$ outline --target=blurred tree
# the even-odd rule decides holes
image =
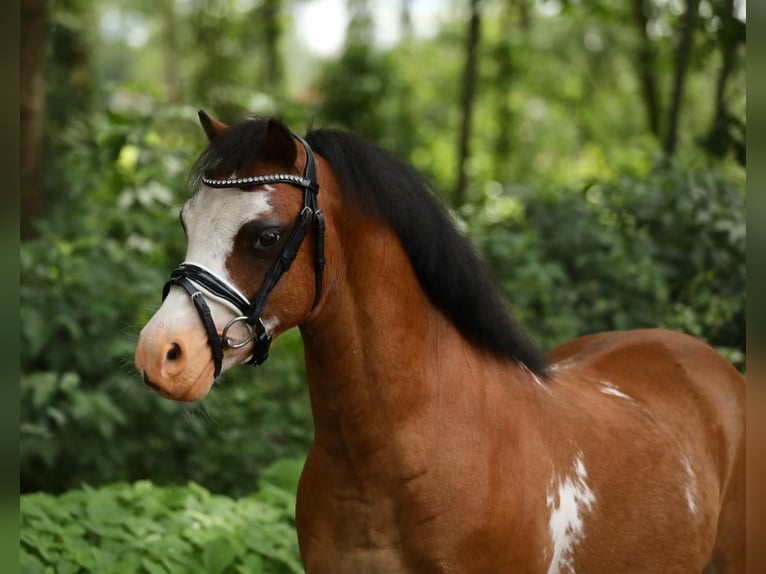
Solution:
[[[374,37],[375,28],[370,9],[369,0],[348,0],[347,4],[350,17],[346,32],[346,45],[372,45]]]
[[[48,4],[47,0],[27,0],[21,4],[21,64],[20,69],[21,107],[20,114],[21,176],[20,231],[22,239],[30,238],[36,234],[35,222],[43,215],[45,202],[43,168],[45,105],[45,69],[47,48]]]
[[[678,138],[678,130],[688,69],[692,53],[695,30],[698,22],[699,0],[685,0],[685,10],[679,35],[676,57],[671,100],[667,130],[664,141],[664,149],[666,156],[671,157],[676,153]]]
[[[458,175],[454,190],[453,197],[454,204],[459,207],[465,203],[468,180],[467,170],[471,152],[471,137],[475,98],[477,71],[477,53],[480,40],[481,18],[480,8],[481,0],[470,0],[470,16],[466,35],[465,62],[462,83],[461,112],[461,124],[458,143]]]
[[[514,122],[511,95],[515,82],[516,68],[513,58],[513,49],[521,42],[513,38],[519,38],[524,42],[525,30],[529,23],[528,11],[524,0],[504,0],[500,7],[500,39],[493,45],[494,59],[496,65],[494,78],[492,84],[496,93],[496,122],[495,151],[493,159],[494,167],[494,178],[498,181],[507,181],[511,176],[509,157],[512,151],[514,136]],[[517,12],[522,24],[517,26]]]
[[[162,0],[158,3],[161,21],[163,50],[163,75],[162,80],[165,101],[169,103],[177,103],[181,96],[183,88],[180,69],[180,64],[182,53],[179,43],[178,27],[179,23],[176,7],[176,0]]]
[[[734,151],[735,157],[740,164],[745,165],[745,127],[743,122],[733,115],[729,108],[727,93],[728,84],[737,66],[739,47],[745,45],[746,25],[736,17],[734,0],[713,0],[713,15],[718,18],[719,24],[716,33],[717,44],[721,55],[721,63],[718,71],[715,89],[713,116],[709,130],[703,140],[703,146],[714,157],[723,158],[730,150]]]
[[[94,73],[93,61],[93,52],[96,12],[93,3],[89,0],[60,0],[52,3],[50,38],[51,46],[48,71],[50,80],[47,99],[48,103],[48,121],[52,121],[58,126],[64,126],[74,119],[87,117],[96,102],[97,78]]]
[[[284,4],[283,0],[263,0],[260,8],[255,11],[255,16],[262,32],[263,42],[263,56],[262,77],[263,83],[267,90],[272,96],[277,98],[284,93],[284,66],[280,48],[280,44],[283,33]]]
[[[46,115],[44,133],[46,159],[44,172],[47,210],[51,212],[70,201],[81,191],[86,175],[94,168],[96,147],[90,124],[95,107],[101,100],[100,86],[94,71],[93,59],[96,37],[97,7],[89,0],[61,0],[49,3],[49,46],[46,70]]]
[[[394,94],[399,112],[393,122],[396,151],[401,158],[410,158],[416,142],[416,118],[414,108],[415,91],[412,84],[402,66],[396,66]],[[415,42],[411,10],[411,0],[401,0],[400,13],[400,27],[401,37],[399,43],[405,51]]]
[[[253,47],[258,42],[252,33],[242,34],[242,28],[252,30],[252,22],[246,22],[242,16],[235,18],[231,0],[197,0],[187,20],[191,34],[191,42],[195,64],[190,75],[190,93],[187,99],[197,102],[204,102],[207,107],[223,118],[236,118],[245,111],[241,100],[237,99],[237,92],[245,87],[249,81],[254,83],[258,67],[252,63],[258,57],[253,53]],[[257,91],[256,85],[252,85],[247,89],[250,93]],[[246,70],[242,70],[243,62],[247,62]]]
[[[321,119],[353,130],[374,141],[386,140],[395,122],[391,116],[386,117],[382,112],[382,105],[391,97],[396,80],[396,72],[393,68],[391,59],[374,46],[375,27],[367,0],[348,0],[350,17],[346,32],[344,48],[338,60],[326,65],[319,81],[319,90],[322,96],[318,111]]]
[[[637,54],[637,72],[639,77],[649,130],[658,139],[661,135],[661,106],[658,86],[656,49],[648,31],[653,8],[652,0],[632,0],[633,13],[639,34],[640,42]]]
[[[402,40],[404,41],[408,41],[412,39],[413,31],[412,23],[411,6],[412,0],[401,0],[400,15],[400,25]]]
[[[666,157],[674,156],[678,147],[679,132],[683,129],[682,116],[690,104],[686,94],[687,79],[692,71],[708,74],[712,77],[716,53],[720,54],[720,64],[716,72],[716,83],[711,89],[714,93],[710,127],[705,134],[697,138],[710,155],[719,158],[733,151],[736,159],[744,165],[744,122],[730,111],[726,91],[730,80],[742,65],[738,60],[738,48],[745,43],[745,24],[737,18],[734,0],[689,0],[684,3],[684,10],[679,16],[674,13],[675,8],[667,3],[658,3],[653,0],[632,0],[633,17],[639,36],[636,64],[649,130],[661,144]],[[672,70],[663,65],[661,53],[669,49],[668,42],[675,40],[674,54],[666,58]],[[670,88],[667,110],[662,104],[661,86],[668,83]],[[668,35],[664,30],[674,30],[674,35]]]

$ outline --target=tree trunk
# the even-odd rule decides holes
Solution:
[[[683,23],[676,56],[674,79],[670,113],[664,146],[665,155],[669,158],[674,155],[677,147],[678,133],[678,128],[687,72],[693,45],[693,38],[698,18],[698,12],[699,0],[686,0],[686,9],[683,19]]]
[[[401,0],[400,20],[401,32],[401,37],[404,41],[412,39],[413,28],[412,26],[411,7],[411,0]]]
[[[507,166],[512,146],[513,122],[513,112],[511,108],[510,95],[513,87],[514,65],[512,57],[512,46],[511,37],[514,32],[513,17],[513,0],[507,2],[502,14],[502,36],[496,46],[497,75],[495,79],[496,99],[496,122],[497,132],[495,137],[494,154],[494,178],[499,181],[506,181],[510,174]]]
[[[284,86],[284,69],[279,47],[282,34],[282,0],[265,0],[259,12],[263,31],[264,61],[263,69],[264,83],[268,88],[270,95],[277,96],[282,94]]]
[[[467,185],[467,166],[470,156],[470,144],[475,96],[475,90],[477,71],[477,55],[480,38],[480,0],[471,0],[471,10],[466,45],[466,62],[464,70],[462,100],[462,118],[458,148],[458,176],[454,194],[455,207],[464,205]]]
[[[723,158],[732,147],[736,153],[738,161],[744,164],[744,156],[741,152],[744,145],[744,133],[739,139],[732,133],[732,129],[742,129],[738,121],[733,117],[729,110],[726,99],[726,89],[730,76],[734,72],[737,62],[737,53],[740,43],[745,43],[745,25],[734,16],[734,3],[725,1],[715,5],[716,11],[721,23],[718,35],[722,62],[718,72],[716,84],[714,112],[710,127],[703,144],[707,151],[715,157]]]
[[[21,180],[20,215],[20,232],[22,240],[36,235],[35,223],[44,213],[43,161],[45,101],[45,85],[46,43],[48,17],[47,0],[25,0],[21,5],[21,72],[20,76],[21,102],[20,110]]]
[[[659,139],[661,137],[660,124],[661,111],[658,93],[656,71],[656,56],[652,42],[647,32],[650,16],[650,0],[632,0],[634,17],[640,36],[637,66],[648,123],[651,133]]]
[[[181,57],[178,42],[176,23],[175,0],[163,0],[160,7],[162,13],[164,34],[163,41],[164,45],[163,56],[163,60],[164,76],[163,78],[165,97],[166,102],[174,103],[179,100],[181,92],[181,82],[179,70],[179,64]]]
[[[521,28],[524,32],[528,34],[531,29],[531,11],[530,0],[516,0],[517,5],[518,3],[520,14],[520,24]]]
[[[713,119],[707,136],[705,140],[705,146],[712,155],[719,158],[724,156],[729,146],[729,115],[725,97],[725,92],[729,76],[733,70],[736,52],[734,47],[727,46],[722,48],[722,63],[718,75],[716,84],[715,103]]]
[[[395,122],[396,130],[396,148],[403,158],[412,159],[411,154],[416,145],[417,135],[413,127],[417,122],[414,110],[415,99],[413,95],[413,88],[408,76],[406,68],[396,82],[396,94],[399,112],[396,116]],[[413,30],[411,12],[411,0],[401,0],[400,13],[400,27],[401,41],[404,45],[413,39]]]
[[[375,29],[370,7],[369,0],[347,0],[347,6],[349,14],[349,21],[347,26],[345,43],[348,45],[360,45],[371,46],[373,43]]]

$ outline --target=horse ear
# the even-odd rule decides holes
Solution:
[[[228,128],[228,126],[212,118],[203,110],[199,110],[198,114],[201,125],[207,136],[209,141],[211,142],[219,135]]]
[[[265,147],[265,155],[270,159],[286,165],[293,166],[297,158],[297,152],[294,138],[292,133],[279,119],[269,118],[266,126]]]

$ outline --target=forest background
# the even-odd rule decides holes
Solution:
[[[158,306],[161,286],[186,249],[177,211],[189,195],[185,174],[206,143],[195,116],[199,107],[227,122],[248,114],[279,115],[299,134],[311,125],[351,128],[422,170],[487,261],[507,297],[509,310],[545,349],[587,332],[650,326],[679,329],[705,339],[743,370],[745,357],[745,4],[728,0],[160,0],[151,1],[27,0],[22,4],[21,411],[22,570],[179,572],[203,565],[206,572],[300,572],[292,515],[295,485],[312,433],[299,334],[293,330],[279,339],[266,366],[226,372],[204,403],[190,406],[169,402],[143,389],[131,362],[138,331]]]

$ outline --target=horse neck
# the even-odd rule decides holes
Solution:
[[[465,394],[482,394],[482,377],[475,374],[487,370],[487,357],[466,342],[447,319],[430,302],[424,293],[400,243],[391,230],[381,223],[369,221],[355,230],[346,230],[340,244],[348,246],[334,265],[335,278],[322,309],[310,323],[302,327],[307,371],[315,428],[315,446],[341,461],[345,460],[356,473],[364,472],[366,462],[378,470],[383,460],[394,476],[403,472],[396,466],[414,458],[406,453],[389,452],[398,447],[411,450],[413,443],[428,440],[427,428],[443,417],[439,410],[451,409],[449,416],[461,416],[453,409],[477,403]],[[378,471],[371,474],[383,481],[387,475]]]

